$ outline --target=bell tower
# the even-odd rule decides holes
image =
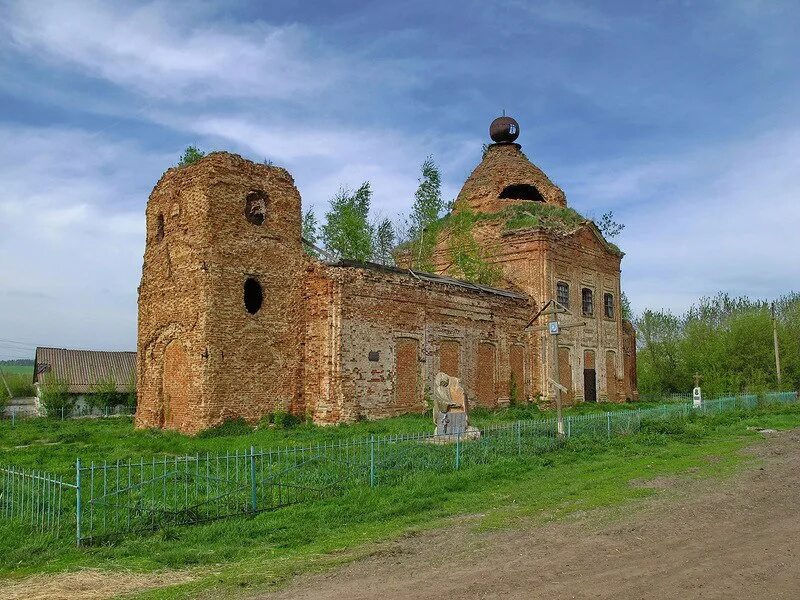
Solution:
[[[237,416],[254,423],[269,411],[296,411],[300,397],[302,281],[304,261],[300,235],[300,196],[289,173],[281,168],[253,163],[233,154],[218,151],[191,165],[168,170],[152,191],[146,210],[147,235],[139,297],[137,360],[138,389],[137,426],[173,428],[190,434]]]

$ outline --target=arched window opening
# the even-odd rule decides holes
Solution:
[[[582,312],[584,316],[593,316],[593,294],[591,289],[587,288],[582,288]]]
[[[163,239],[164,235],[164,231],[165,223],[163,214],[159,213],[156,219],[156,227],[155,238],[158,243]]]
[[[248,278],[244,284],[244,302],[246,310],[251,314],[256,314],[261,308],[263,301],[263,291],[259,282],[253,278]]]
[[[500,199],[511,199],[544,202],[545,200],[536,187],[529,184],[512,184],[503,189],[499,196]]]
[[[266,193],[259,190],[248,192],[245,201],[245,215],[247,220],[251,223],[257,225],[261,225],[264,223],[266,216],[267,202],[268,198]]]
[[[569,286],[566,282],[559,281],[556,286],[557,298],[557,302],[565,308],[569,308],[570,297],[569,296]]]

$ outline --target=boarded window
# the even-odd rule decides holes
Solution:
[[[524,372],[524,350],[523,345],[515,344],[510,346],[509,357],[510,369],[509,398],[512,403],[525,401],[526,397],[526,392]]]
[[[567,389],[566,393],[562,393],[562,399],[564,402],[571,403],[574,397],[574,390],[572,374],[571,357],[570,349],[566,347],[559,347],[558,351],[559,369],[559,383]]]
[[[162,379],[163,419],[163,427],[171,429],[180,429],[189,415],[188,407],[190,391],[190,378],[188,361],[186,353],[181,343],[174,340],[167,345],[164,353]]]
[[[478,346],[478,350],[476,370],[476,378],[475,385],[477,401],[482,406],[491,408],[497,406],[496,377],[496,350],[494,344],[487,342],[481,342]]]
[[[582,288],[582,311],[583,315],[588,316],[593,316],[593,293],[591,289],[587,288]]]
[[[460,352],[461,344],[456,340],[443,340],[440,344],[440,371],[455,377],[460,377]]]
[[[606,391],[609,401],[616,401],[618,398],[618,391],[616,369],[615,353],[609,350],[606,354],[606,363],[605,367],[606,375]]]
[[[396,343],[396,363],[395,367],[396,373],[396,401],[397,407],[402,412],[413,410],[421,407],[420,387],[419,383],[420,377],[420,364],[418,358],[418,340],[411,338],[399,338]]]
[[[568,308],[570,299],[569,294],[569,285],[566,283],[561,281],[557,283],[557,300],[563,307]]]

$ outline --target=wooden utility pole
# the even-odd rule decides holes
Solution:
[[[780,357],[778,339],[776,316],[775,302],[772,302],[771,307],[771,313],[773,334],[774,350],[776,369],[777,383],[780,391],[781,386],[781,376]]]
[[[558,314],[572,314],[568,309],[554,300],[550,300],[543,307],[529,322],[528,327],[542,315],[550,315],[551,318],[547,325],[534,327],[530,329],[533,331],[548,331],[553,341],[553,365],[554,373],[548,378],[555,391],[554,394],[556,403],[557,419],[557,429],[559,437],[564,435],[564,429],[561,398],[561,392],[567,390],[559,381],[560,376],[558,350],[558,337],[562,329],[585,326],[587,323],[584,321],[565,325],[561,325],[558,319]]]

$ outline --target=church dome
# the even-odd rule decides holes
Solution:
[[[513,118],[503,116],[494,120],[490,127],[490,134],[495,143],[486,146],[482,161],[476,167],[464,184],[455,201],[454,209],[488,213],[498,212],[512,204],[535,201],[566,207],[566,198],[564,192],[548,178],[546,174],[529,160],[522,151],[520,144],[514,143],[519,133],[519,125]]]

